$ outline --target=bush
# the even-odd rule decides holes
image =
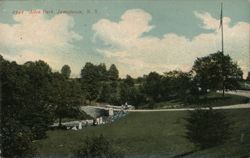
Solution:
[[[33,137],[31,132],[28,127],[25,127],[19,124],[14,120],[13,119],[9,119],[8,121],[5,120],[1,122],[1,133],[0,137],[1,141],[1,153],[0,157],[9,158],[25,158],[34,157],[36,153],[36,149],[31,145],[31,138]]]
[[[203,149],[208,148],[222,144],[230,137],[230,124],[225,115],[221,112],[212,110],[212,109],[208,110],[204,110],[196,109],[198,110],[190,111],[189,115],[190,116],[186,119],[187,123],[185,126],[187,131],[186,134],[186,138],[191,142],[195,144],[198,148]]]
[[[85,140],[81,148],[76,151],[74,155],[74,157],[81,158],[123,158],[123,156],[120,151],[115,148],[114,147],[110,141],[103,137],[103,135],[100,135],[100,136],[89,138],[88,136]]]

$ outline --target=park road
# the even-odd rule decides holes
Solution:
[[[180,108],[178,109],[149,109],[151,110],[147,109],[142,109],[130,110],[126,110],[129,112],[155,112],[172,111],[180,111],[195,110],[195,108]],[[213,109],[241,109],[250,108],[250,101],[249,103],[243,104],[230,105],[217,107],[213,107]],[[229,91],[225,93],[231,94],[243,96],[248,97],[250,98],[250,91],[236,90],[238,91]],[[200,108],[206,110],[210,108]]]

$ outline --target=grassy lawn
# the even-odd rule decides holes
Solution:
[[[119,147],[129,156],[134,157],[139,156],[140,158],[144,157],[148,157],[151,155],[160,155],[164,157],[170,157],[193,150],[193,145],[190,143],[183,137],[185,133],[184,124],[185,122],[183,118],[187,117],[187,112],[158,112],[136,113],[131,113],[127,116],[112,124],[95,127],[88,127],[82,130],[78,131],[66,130],[68,131],[58,130],[48,132],[48,138],[46,139],[34,142],[34,146],[38,147],[41,156],[45,157],[48,156],[67,156],[71,154],[73,150],[77,149],[86,136],[90,136],[102,134],[106,137],[113,140],[115,145]],[[233,130],[232,139],[230,140],[224,145],[218,147],[197,152],[189,156],[192,157],[238,157],[250,154],[250,109],[237,110],[224,110],[224,111],[233,123]]]
[[[178,99],[174,100],[166,101],[162,102],[154,103],[154,105],[147,104],[143,106],[139,107],[142,109],[148,109],[152,108],[154,109],[171,108],[175,108],[194,107],[200,107],[213,106],[211,107],[219,106],[223,106],[239,104],[247,103],[249,102],[249,98],[247,97],[237,95],[229,94],[225,94],[224,98],[223,98],[221,93],[216,93],[212,92],[214,93],[210,93],[205,97],[200,98],[200,99],[199,103],[195,104],[188,104],[183,101]]]

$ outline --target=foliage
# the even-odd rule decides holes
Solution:
[[[103,83],[99,98],[98,99],[99,102],[104,102],[108,103],[110,100],[112,88],[110,84],[106,83]]]
[[[250,81],[250,72],[248,72],[248,76],[247,76],[246,80]]]
[[[14,62],[5,61],[1,56],[0,60],[1,68],[1,99],[1,138],[3,142],[2,146],[4,146],[2,152],[5,157],[28,157],[33,155],[34,149],[30,147],[31,141],[44,138],[46,137],[46,132],[48,128],[53,122],[54,118],[59,116],[62,117],[72,115],[74,110],[77,111],[76,105],[79,105],[79,100],[81,93],[79,83],[75,80],[66,79],[64,76],[58,73],[52,73],[51,69],[48,64],[42,61],[28,62],[22,65],[19,65]]]
[[[124,83],[121,83],[120,86],[120,100],[121,104],[125,104],[126,102],[131,105],[133,105],[137,108],[139,106],[143,103],[144,103],[145,99],[143,95],[140,91],[140,89],[134,86],[133,86],[129,83],[124,81]]]
[[[189,117],[186,119],[187,123],[185,126],[187,131],[186,133],[186,137],[189,141],[193,143],[198,147],[202,149],[213,147],[222,144],[229,138],[230,134],[230,122],[229,122],[224,114],[218,111],[215,111],[211,109],[207,110],[203,110],[197,109],[198,110],[190,111],[189,113]]]
[[[34,139],[40,139],[45,137],[47,133],[45,133],[48,128],[49,124],[51,124],[53,120],[53,116],[51,104],[50,100],[51,96],[50,92],[52,88],[51,85],[52,74],[51,69],[48,64],[42,61],[38,61],[34,62],[27,62],[22,66],[21,66],[24,70],[25,79],[24,79],[27,83],[21,87],[23,91],[18,94],[23,97],[23,102],[21,103],[25,106],[21,110],[20,114],[20,119],[24,125],[28,126],[34,134]],[[20,75],[16,78],[20,80]]]
[[[234,90],[239,86],[237,81],[242,79],[243,72],[241,70],[238,66],[237,63],[234,63],[229,55],[225,55],[221,52],[216,52],[218,53],[211,54],[208,56],[202,57],[197,59],[194,63],[192,70],[193,71],[195,75],[194,80],[196,80],[201,88],[202,91],[206,92],[208,90],[206,89],[215,90]]]
[[[93,64],[88,62],[85,65],[81,71],[81,81],[82,89],[85,95],[86,99],[88,99],[91,105],[91,101],[92,101],[98,98],[99,92],[101,87],[100,84],[100,74],[96,65]]]
[[[52,84],[53,88],[52,95],[53,97],[52,102],[54,110],[54,113],[55,117],[59,118],[59,126],[61,126],[61,122],[62,118],[69,117],[73,117],[78,115],[80,111],[79,109],[82,99],[80,82],[79,84],[77,80],[67,80],[63,75],[58,73],[54,73],[53,76],[53,80]]]
[[[143,93],[145,93],[149,99],[151,99],[155,101],[159,101],[162,97],[162,88],[161,90],[162,86],[161,87],[162,83],[162,76],[155,72],[150,72],[148,76],[146,76],[145,82],[143,84]]]
[[[69,79],[71,72],[70,66],[66,65],[64,65],[61,70],[61,74],[67,79]]]
[[[165,98],[172,97],[174,97],[173,96],[178,98],[181,99],[185,98],[188,93],[190,92],[191,86],[191,77],[190,73],[186,73],[181,71],[177,71],[175,70],[173,71],[165,72],[164,75],[163,83]]]
[[[101,90],[99,97],[97,101],[103,102],[115,105],[120,105],[120,98],[117,88],[118,90],[118,86],[116,81],[111,81],[113,82],[106,82],[102,83],[102,87]]]
[[[80,158],[122,158],[123,156],[112,144],[112,142],[107,139],[102,136],[104,135],[100,135],[100,136],[90,138],[88,137],[86,138],[82,147],[75,152],[75,157]]]
[[[113,64],[112,64],[109,69],[108,72],[108,76],[109,80],[114,81],[118,80],[119,76],[119,72],[115,65]]]
[[[108,73],[106,67],[107,66],[103,63],[102,63],[97,66],[98,73],[99,71],[100,80],[103,81],[107,81],[108,79]]]
[[[33,136],[31,132],[28,127],[26,127],[16,121],[15,119],[11,118],[3,118],[1,121],[1,149],[2,151],[1,156],[4,157],[13,158],[18,157],[23,158],[32,157],[36,154],[36,150],[32,145],[31,147],[31,143]]]
[[[30,147],[30,142],[34,139],[39,139],[45,137],[45,131],[51,121],[51,117],[49,111],[49,107],[46,100],[48,98],[44,92],[48,82],[50,74],[50,69],[46,63],[40,61],[33,63],[27,63],[22,66],[18,65],[14,62],[9,62],[5,60],[1,57],[0,59],[1,75],[0,73],[1,79],[1,127],[2,155],[5,157],[31,157],[34,153],[34,149]],[[36,83],[32,80],[36,78],[40,78]],[[41,82],[45,82],[45,84],[41,84]],[[28,117],[30,119],[25,119]]]
[[[128,74],[124,80],[124,83],[129,86],[131,87],[134,86],[134,79],[129,75]]]

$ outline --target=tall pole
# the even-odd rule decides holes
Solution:
[[[225,82],[224,67],[224,47],[223,32],[223,3],[221,3],[221,15],[220,20],[221,34],[221,42],[222,46],[221,44],[222,49],[221,47],[222,51],[222,56],[223,54],[222,59],[222,68],[221,66],[222,70],[222,74],[223,78],[222,84],[223,92],[223,98],[225,94]]]
[[[221,3],[221,15],[220,19],[221,31],[221,38],[222,50],[223,55],[224,53],[224,47],[223,34],[223,3]]]

